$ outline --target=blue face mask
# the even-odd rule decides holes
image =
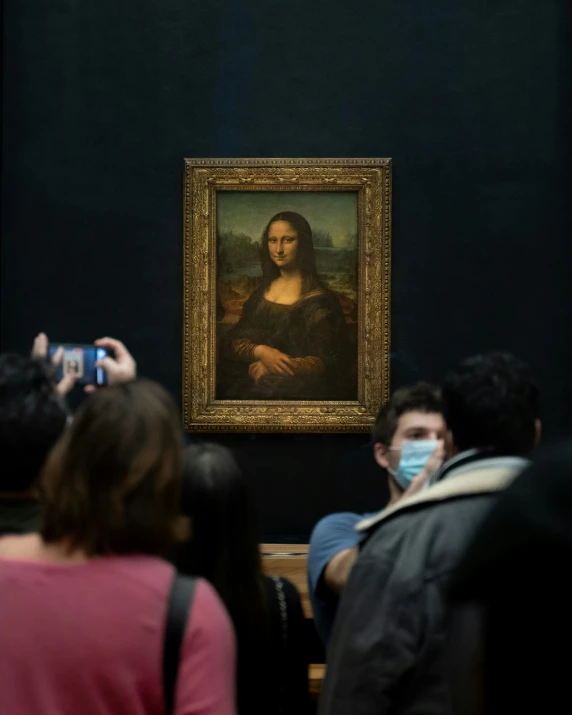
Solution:
[[[388,467],[388,471],[392,474],[399,486],[404,490],[408,488],[412,481],[424,468],[432,453],[438,445],[438,441],[434,440],[419,440],[415,441],[404,441],[400,447],[391,447],[390,450],[394,451],[401,450],[401,456],[398,469],[399,470],[395,471]]]

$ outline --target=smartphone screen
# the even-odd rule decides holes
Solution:
[[[63,358],[58,367],[56,373],[56,380],[58,381],[62,379],[64,375],[73,375],[76,379],[76,383],[82,385],[92,384],[99,386],[105,385],[107,381],[105,369],[95,366],[96,362],[106,357],[109,353],[107,349],[88,345],[60,344],[50,343],[48,350],[49,358],[51,359],[61,345],[64,350]]]

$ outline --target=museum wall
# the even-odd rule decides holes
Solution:
[[[392,388],[423,378],[436,380],[463,355],[495,348],[507,348],[531,362],[542,388],[545,432],[551,438],[569,426],[572,419],[570,235],[570,17],[564,0],[509,0],[486,4],[478,0],[311,2],[304,0],[113,1],[35,0],[34,4],[5,0],[3,10],[3,201],[1,350],[26,350],[37,331],[44,330],[55,340],[87,342],[105,333],[122,338],[137,357],[141,373],[162,382],[180,401],[182,337],[182,186],[184,157],[393,157]],[[261,514],[264,536],[278,541],[304,539],[319,516],[337,509],[374,510],[383,505],[385,487],[372,462],[366,434],[234,435],[215,436],[241,453]]]

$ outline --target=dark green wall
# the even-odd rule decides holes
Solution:
[[[531,361],[543,390],[546,432],[553,434],[570,423],[572,398],[568,368],[571,362],[570,211],[566,202],[570,189],[570,24],[564,0],[534,0],[399,0],[336,2],[297,0],[160,0],[37,0],[33,3],[4,0],[4,49],[2,349],[24,350],[40,328],[57,340],[89,341],[103,333],[121,337],[138,357],[141,371],[181,395],[182,252],[182,157],[390,157],[394,158],[392,342],[393,387],[424,377],[436,380],[459,358],[480,350],[504,347]],[[300,538],[320,515],[337,508],[376,509],[383,500],[383,489],[361,436],[227,436],[226,440],[245,454],[267,536]]]

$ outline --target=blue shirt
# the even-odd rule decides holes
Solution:
[[[338,594],[331,591],[325,583],[323,577],[325,568],[334,556],[343,550],[354,547],[359,544],[364,535],[356,531],[355,526],[363,519],[373,515],[377,512],[366,514],[359,514],[348,512],[330,514],[321,519],[315,527],[310,538],[308,561],[308,572],[309,594],[316,628],[325,646],[327,646],[332,630],[339,598]]]

